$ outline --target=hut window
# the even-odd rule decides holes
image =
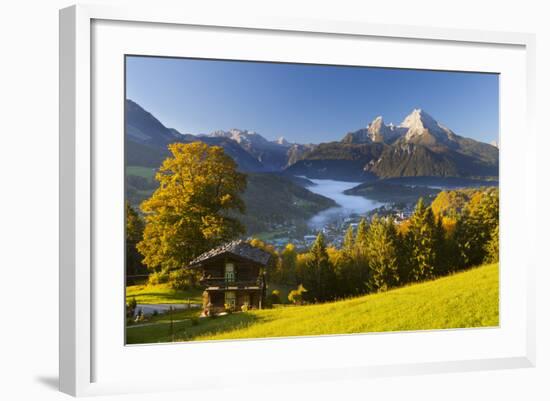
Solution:
[[[225,281],[231,283],[233,283],[235,280],[235,268],[233,263],[226,263],[225,266]]]
[[[236,304],[236,296],[235,292],[231,291],[227,291],[229,292],[225,292],[225,305],[230,308],[233,309],[235,308]]]

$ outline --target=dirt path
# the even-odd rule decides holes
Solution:
[[[196,304],[190,303],[192,304],[137,304],[134,314],[134,316],[141,310],[144,315],[152,315],[155,311],[160,314],[165,313],[169,311],[170,307],[172,307],[174,311],[183,310],[190,308],[200,308],[201,306],[200,304]]]

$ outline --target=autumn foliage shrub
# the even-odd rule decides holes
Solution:
[[[158,271],[150,274],[148,278],[148,285],[155,285],[167,283],[170,279],[169,273],[165,271]]]

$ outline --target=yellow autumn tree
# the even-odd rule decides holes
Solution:
[[[431,208],[435,216],[444,216],[456,218],[456,217],[464,207],[468,203],[470,194],[468,192],[461,190],[446,190],[440,192],[431,204]]]
[[[201,253],[209,249],[244,233],[244,226],[230,213],[236,211],[244,213],[246,207],[240,195],[246,188],[246,175],[238,172],[236,163],[219,146],[208,146],[200,141],[188,144],[176,143],[169,145],[170,156],[164,160],[155,177],[160,187],[140,206],[145,215],[145,227],[142,240],[137,247],[140,253],[144,256],[143,263],[150,268],[174,269],[184,266]]]

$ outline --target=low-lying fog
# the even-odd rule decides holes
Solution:
[[[323,179],[308,179],[316,184],[307,187],[308,190],[334,200],[339,206],[330,208],[322,211],[310,219],[308,223],[311,228],[321,228],[331,221],[337,219],[346,217],[352,214],[363,214],[382,205],[382,203],[370,200],[360,196],[348,195],[343,193],[345,190],[350,189],[361,183],[348,182]]]

